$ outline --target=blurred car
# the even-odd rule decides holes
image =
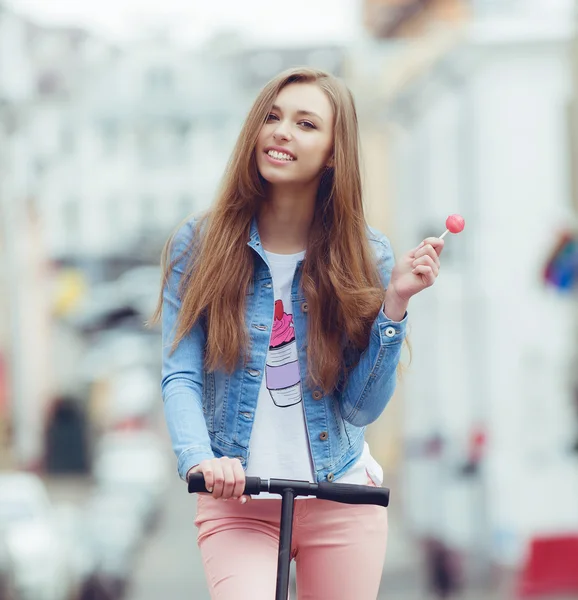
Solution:
[[[91,560],[91,572],[84,582],[81,598],[101,598],[108,600],[121,597],[130,579],[143,535],[145,524],[142,509],[135,503],[135,499],[119,490],[109,488],[102,490],[97,488],[85,506],[84,511],[84,536],[88,543]]]
[[[76,580],[74,570],[69,561],[66,546],[60,535],[51,503],[43,482],[34,474],[13,472],[0,474],[0,535],[5,539],[6,549],[12,562],[13,582],[17,600],[70,600],[76,593]]]
[[[160,394],[158,380],[149,368],[139,366],[135,366],[124,370],[111,379],[110,397],[108,407],[109,419],[114,426],[128,422],[140,421],[146,423],[154,414],[155,409],[160,405]]]
[[[90,550],[90,546],[89,541],[85,533],[85,523],[86,515],[84,507],[67,502],[60,503],[55,506],[55,519],[57,523],[58,530],[69,557],[69,563],[75,575],[76,588],[80,589],[85,581],[89,578],[94,569],[94,558]]]
[[[161,511],[163,499],[168,487],[169,479],[168,451],[160,438],[150,430],[128,430],[111,432],[103,435],[96,446],[93,467],[93,472],[96,485],[102,490],[109,490],[131,496],[140,502],[146,523],[150,525],[154,524]]]
[[[146,319],[154,312],[158,300],[161,287],[161,271],[160,266],[154,265],[147,265],[133,268],[122,274],[116,281],[117,287],[126,303],[129,304],[138,310]]]
[[[108,377],[134,367],[145,367],[154,372],[158,371],[160,360],[158,335],[154,333],[147,333],[121,329],[112,329],[99,332],[91,342],[89,347],[82,357],[78,365],[79,373],[85,382],[104,377]]]

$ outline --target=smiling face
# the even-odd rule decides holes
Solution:
[[[328,97],[322,89],[314,83],[291,83],[282,89],[277,96],[271,111],[260,131],[256,146],[256,158],[258,170],[263,178],[272,185],[293,184],[303,185],[318,184],[324,169],[330,165],[334,138],[334,112]]]

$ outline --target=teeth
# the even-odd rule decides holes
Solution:
[[[271,151],[268,151],[268,155],[278,160],[284,160],[291,161],[295,159],[291,156],[287,154],[273,150],[269,150]]]

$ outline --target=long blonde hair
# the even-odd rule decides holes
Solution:
[[[344,351],[347,346],[360,352],[368,346],[371,327],[384,300],[384,290],[367,237],[367,227],[363,209],[359,156],[358,121],[352,94],[341,80],[325,72],[308,68],[298,68],[283,72],[264,86],[250,110],[230,159],[214,206],[199,222],[190,248],[191,258],[181,281],[181,308],[177,321],[173,350],[199,320],[203,319],[206,328],[205,367],[208,371],[223,369],[231,374],[247,355],[249,341],[247,324],[241,319],[231,317],[245,314],[245,297],[253,276],[254,252],[247,244],[252,220],[264,198],[264,182],[258,171],[255,153],[257,137],[280,91],[290,83],[315,83],[327,94],[335,115],[333,163],[322,175],[303,267],[301,286],[308,305],[308,382],[330,394],[346,371]],[[166,243],[162,256],[164,286],[173,263],[169,264],[173,235]],[[159,321],[162,309],[162,292],[152,321]]]

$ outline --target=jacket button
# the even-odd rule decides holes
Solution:
[[[328,435],[327,431],[323,431],[319,436],[320,440],[324,441],[327,440],[328,436]]]
[[[315,389],[317,390],[314,390],[312,395],[315,400],[319,400],[323,397],[323,393],[319,390]]]
[[[301,308],[302,312],[307,313],[308,311],[308,304],[307,302],[303,302],[301,306]]]
[[[390,326],[385,329],[385,335],[390,338],[394,337],[396,332],[394,328]]]
[[[334,475],[333,473],[329,473],[326,478],[328,480],[326,481],[333,482],[334,480]]]

